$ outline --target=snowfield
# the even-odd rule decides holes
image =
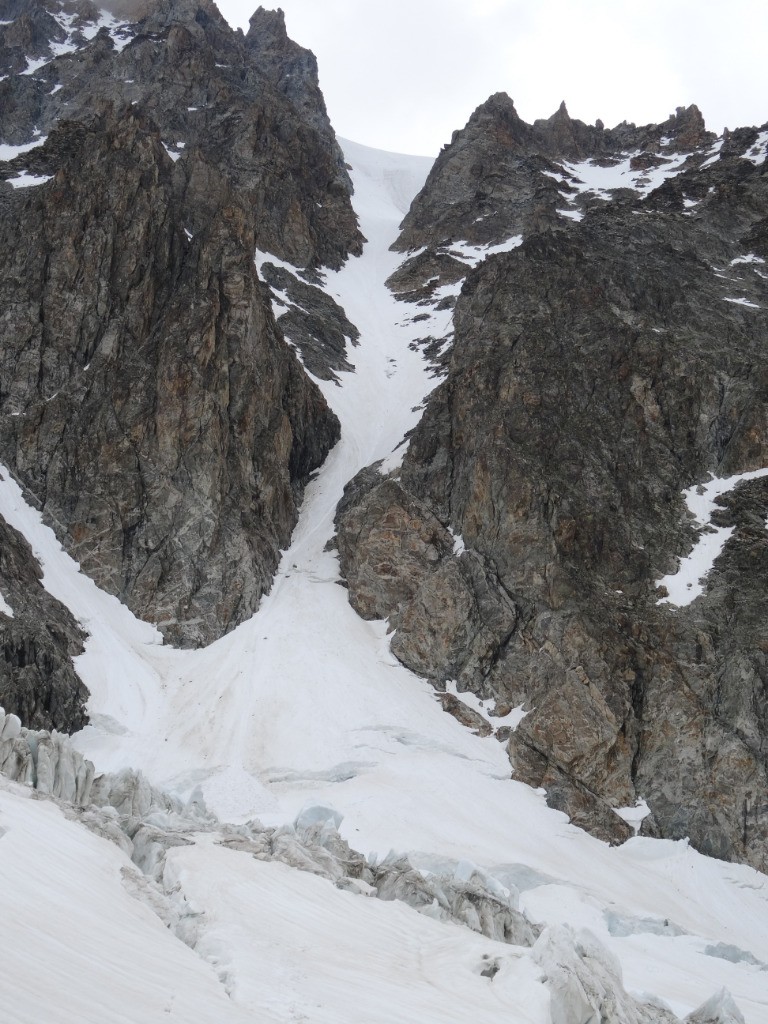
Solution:
[[[707,859],[683,843],[636,838],[614,849],[573,827],[538,792],[514,781],[505,749],[494,737],[479,738],[442,711],[430,686],[403,668],[390,653],[385,622],[363,622],[349,606],[334,553],[325,550],[343,487],[360,468],[382,458],[395,467],[398,448],[435,381],[411,343],[425,328],[411,321],[416,308],[396,301],[383,284],[404,257],[389,251],[407,207],[429,171],[431,159],[386,154],[346,142],[366,250],[337,273],[326,272],[324,286],[361,331],[360,345],[350,353],[356,371],[339,374],[342,384],[317,382],[342,423],[342,438],[308,488],[300,520],[272,588],[254,618],[203,651],[166,648],[158,632],[82,576],[5,469],[0,482],[0,513],[26,536],[44,567],[44,586],[69,607],[91,635],[76,667],[91,692],[91,723],[74,741],[99,771],[140,768],[153,783],[187,800],[201,796],[222,821],[283,825],[314,804],[334,808],[342,817],[341,834],[354,849],[383,859],[391,850],[407,854],[418,870],[467,877],[475,867],[501,891],[517,891],[530,920],[551,928],[532,950],[496,942],[459,925],[433,920],[398,902],[387,903],[335,888],[329,880],[219,846],[210,832],[168,853],[164,881],[201,914],[200,935],[194,952],[166,929],[143,896],[138,871],[118,848],[65,818],[57,807],[14,784],[0,781],[0,1005],[8,1021],[95,1024],[156,1021],[363,1024],[478,1022],[584,1023],[595,1018],[559,1016],[556,950],[577,940],[596,962],[621,972],[628,992],[652,994],[682,1017],[726,986],[748,1024],[768,1024],[768,879],[750,868]],[[675,594],[689,598],[704,564],[698,555]],[[698,516],[706,523],[715,491],[710,488]],[[499,966],[493,978],[481,973],[491,959]]]

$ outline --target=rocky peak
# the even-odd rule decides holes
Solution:
[[[275,53],[282,52],[291,55],[302,48],[289,37],[287,31],[284,11],[280,8],[270,10],[259,6],[249,20],[249,29],[246,37],[252,46]]]
[[[269,10],[259,7],[251,17],[245,40],[247,49],[255,58],[261,71],[276,89],[300,109],[310,124],[322,135],[335,143],[323,96],[320,89],[317,61],[315,55],[289,38],[286,27],[284,13],[281,9]],[[338,155],[338,173],[351,190],[351,186],[340,149]]]
[[[236,49],[236,36],[212,0],[115,0],[114,6],[108,8],[113,15],[136,26],[137,33],[164,37],[176,26],[183,26],[186,32],[221,56],[227,54],[234,56]]]
[[[210,186],[197,161],[218,167],[231,183],[249,195],[258,229],[258,246],[298,266],[339,265],[349,253],[360,250],[361,240],[350,201],[351,185],[318,87],[316,63],[312,54],[275,32],[266,31],[262,47],[260,25],[274,25],[269,11],[256,14],[249,38],[231,30],[211,0],[164,0],[113,4],[108,13],[67,0],[26,0],[24,11],[42,10],[63,40],[55,47],[41,41],[40,66],[26,75],[27,56],[22,47],[2,43],[17,22],[0,28],[0,65],[11,73],[0,82],[0,140],[13,145],[26,144],[49,131],[60,117],[87,121],[95,104],[104,101],[141,107],[154,121],[186,180],[189,196],[205,208]]]
[[[266,589],[296,521],[303,485],[338,436],[338,423],[279,332],[253,262],[257,247],[299,266],[336,265],[361,246],[348,181],[321,97],[312,55],[283,39],[295,65],[309,69],[282,89],[274,80],[278,61],[270,49],[231,31],[210,0],[113,5],[109,16],[67,0],[56,4],[24,4],[23,11],[44,10],[66,39],[32,74],[12,74],[0,83],[0,139],[25,144],[12,162],[0,164],[0,234],[4,256],[0,287],[6,317],[0,370],[0,459],[10,465],[60,533],[60,539],[97,581],[182,644],[209,642],[252,613]],[[10,186],[28,176],[33,187]]]
[[[645,195],[653,185],[682,167],[678,153],[691,154],[685,165],[694,168],[704,161],[715,135],[706,131],[697,107],[681,108],[664,124],[639,126],[625,122],[608,131],[599,120],[592,126],[570,116],[564,100],[552,116],[527,125],[518,115],[512,100],[504,93],[496,93],[475,110],[464,129],[453,134],[451,143],[442,150],[423,188],[411,205],[395,248],[402,251],[425,250],[399,270],[393,285],[402,296],[420,295],[427,302],[431,293],[466,273],[467,247],[479,258],[490,247],[508,247],[512,238],[565,230],[569,221],[579,221],[589,209],[600,206],[615,191],[623,190],[626,200]],[[757,141],[757,133],[738,140],[742,151]],[[434,342],[427,337],[426,348]]]
[[[570,130],[572,122],[571,118],[568,112],[565,100],[563,100],[555,113],[550,116],[546,121],[550,128],[557,130],[562,129]]]
[[[523,207],[529,208],[533,192],[539,187],[547,187],[546,181],[534,174],[530,159],[536,148],[534,129],[520,118],[510,97],[504,91],[493,95],[473,112],[465,128],[454,133],[450,144],[441,151],[422,190],[413,202],[402,224],[402,232],[395,247],[402,251],[459,239],[482,244],[494,242],[519,231]]]
[[[556,111],[544,122],[553,130],[563,129],[570,130],[572,124],[572,120],[567,109],[565,100],[563,100]],[[542,123],[540,120],[535,123],[539,124]]]
[[[506,132],[507,141],[512,144],[521,142],[530,134],[528,125],[519,117],[513,101],[506,92],[501,91],[492,95],[473,112],[464,130],[454,134],[451,144],[467,137],[471,137],[486,129],[490,126],[500,132]]]
[[[692,151],[713,138],[712,133],[707,132],[703,116],[697,105],[693,104],[687,107],[677,107],[675,113],[670,115],[668,119],[660,125],[663,135],[672,139],[674,143],[669,147],[673,151],[685,152]]]
[[[535,146],[538,151],[555,160],[579,160],[599,152],[603,141],[601,127],[587,125],[582,121],[572,119],[563,100],[557,111],[547,119],[534,122]]]

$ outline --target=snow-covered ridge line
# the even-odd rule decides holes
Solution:
[[[760,478],[768,475],[768,468],[750,471],[725,478],[713,478],[704,484],[694,485],[683,492],[687,506],[701,531],[693,549],[680,563],[678,570],[659,579],[655,586],[666,588],[667,594],[656,603],[661,604],[667,603],[680,607],[687,606],[704,593],[705,580],[728,540],[734,533],[734,527],[719,527],[711,524],[711,517],[718,508],[716,499],[734,489],[743,482]]]

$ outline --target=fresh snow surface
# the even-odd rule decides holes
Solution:
[[[695,485],[683,492],[686,503],[702,531],[691,553],[682,560],[677,571],[658,580],[656,586],[664,586],[669,594],[657,603],[668,603],[678,606],[685,606],[704,593],[704,581],[734,530],[734,527],[717,527],[710,524],[711,516],[717,508],[716,498],[731,491],[741,482],[758,478],[768,475],[768,468],[738,474],[725,478],[714,478],[702,485]]]
[[[755,143],[745,155],[745,157],[757,166],[764,164],[768,155],[768,130],[760,133]]]
[[[234,1003],[254,1011],[254,1021],[265,1007],[277,1021],[323,1024],[460,1024],[498,1024],[499,1020],[536,1023],[548,1020],[548,998],[536,967],[522,949],[499,943],[458,927],[439,923],[400,903],[387,903],[338,890],[328,881],[278,863],[265,863],[203,842],[171,852],[171,868],[186,894],[206,913],[206,929],[198,952],[214,956],[228,974]],[[480,974],[489,958],[500,957],[503,967],[492,983]]]
[[[491,714],[495,709],[495,702],[483,700],[470,691],[459,691],[456,680],[448,680],[445,685],[446,692],[456,697],[474,711],[483,717],[494,730],[500,726],[504,726],[516,729],[519,724],[528,712],[524,710],[522,705],[502,715]]]
[[[20,155],[43,145],[47,139],[47,135],[36,139],[32,142],[17,146],[4,144],[0,144],[0,161],[9,161]]]
[[[438,252],[445,252],[467,263],[474,268],[483,260],[489,256],[510,251],[520,246],[523,240],[523,235],[515,235],[500,243],[488,245],[476,245],[462,240],[453,242],[449,245],[438,249]],[[416,253],[410,253],[410,257]]]
[[[91,691],[91,724],[75,740],[99,770],[142,769],[154,783],[188,798],[197,788],[221,818],[284,824],[312,805],[333,807],[343,816],[341,832],[354,848],[383,857],[391,850],[407,854],[420,870],[467,873],[476,864],[495,885],[522,890],[521,905],[536,922],[590,929],[621,962],[628,990],[653,992],[684,1014],[726,985],[750,1024],[768,1024],[767,976],[752,964],[703,955],[719,942],[768,962],[768,879],[750,868],[707,859],[680,842],[636,838],[614,849],[570,825],[564,815],[548,808],[543,794],[513,780],[503,743],[475,735],[442,711],[430,686],[404,669],[391,655],[385,622],[365,622],[354,614],[338,581],[337,557],[325,549],[341,489],[360,467],[392,455],[434,382],[419,354],[408,347],[425,327],[411,320],[419,309],[394,301],[383,283],[403,258],[389,251],[405,211],[429,169],[429,160],[385,154],[349,143],[344,150],[353,170],[356,207],[367,242],[363,255],[325,277],[325,287],[362,331],[353,373],[340,374],[342,385],[319,383],[342,423],[342,438],[308,489],[299,523],[269,595],[253,618],[203,651],[178,651],[163,646],[159,633],[81,575],[5,469],[0,480],[0,513],[26,536],[43,567],[43,585],[69,607],[91,635],[76,668]],[[337,890],[328,882],[212,845],[208,837],[169,853],[168,869],[204,915],[197,959],[119,887],[122,854],[63,819],[53,807],[11,792],[0,794],[0,920],[14,924],[0,929],[0,1004],[13,1020],[94,1023],[117,1021],[185,1020],[383,1022],[507,1021],[551,1024],[542,975],[525,950],[496,944],[460,927],[422,918],[414,910]],[[484,952],[502,958],[494,981],[479,975]],[[214,962],[224,986],[210,987],[211,969]]]
[[[7,183],[16,189],[37,186],[45,183],[51,179],[53,175],[33,175],[27,172],[20,172],[16,177],[7,179]]]
[[[102,28],[106,29],[112,40],[116,51],[120,52],[131,40],[133,33],[128,23],[119,21],[108,11],[100,9],[96,21],[86,24],[78,23],[78,16],[60,11],[52,16],[67,33],[66,39],[61,42],[52,41],[49,45],[50,56],[35,59],[27,57],[27,68],[19,74],[31,75],[51,62],[55,58],[71,54],[81,48],[82,44],[77,38],[78,34],[88,41],[95,38]]]
[[[173,935],[147,906],[130,893],[143,884],[141,874],[118,848],[64,818],[53,804],[32,799],[28,790],[0,779],[0,947],[3,967],[0,973],[1,1019],[16,1024],[171,1024],[253,1024],[254,1016],[229,1001],[214,969]],[[291,1020],[262,1015],[260,1021]]]
[[[0,613],[10,618],[14,617],[14,611],[0,592]]]
[[[462,535],[456,533],[452,527],[448,527],[449,531],[453,539],[453,553],[458,556],[462,554],[466,549],[466,545]]]
[[[640,798],[634,806],[619,808],[614,809],[617,814],[633,828],[636,835],[639,832],[642,822],[651,812],[646,801]]]
[[[700,170],[715,163],[720,157],[720,153],[725,138],[720,137],[712,146],[707,157],[700,166]]]
[[[766,260],[752,253],[750,253],[743,256],[737,257],[730,261],[732,266],[740,264],[764,264]]]
[[[24,76],[29,76],[33,74],[38,70],[50,62],[50,58],[41,58],[33,59],[28,57],[26,58],[27,64],[26,69],[19,73]]]

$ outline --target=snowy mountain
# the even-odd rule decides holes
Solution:
[[[656,126],[583,126],[562,108],[548,121],[526,126],[503,94],[483,104],[435,162],[336,141],[325,112],[313,57],[288,39],[280,16],[258,9],[246,36],[231,31],[208,1],[93,7],[64,0],[6,0],[0,6],[0,94],[3,335],[0,401],[0,727],[0,1006],[17,1022],[468,1021],[768,1023],[764,626],[765,480],[766,131],[747,128],[715,140],[693,107]]]

